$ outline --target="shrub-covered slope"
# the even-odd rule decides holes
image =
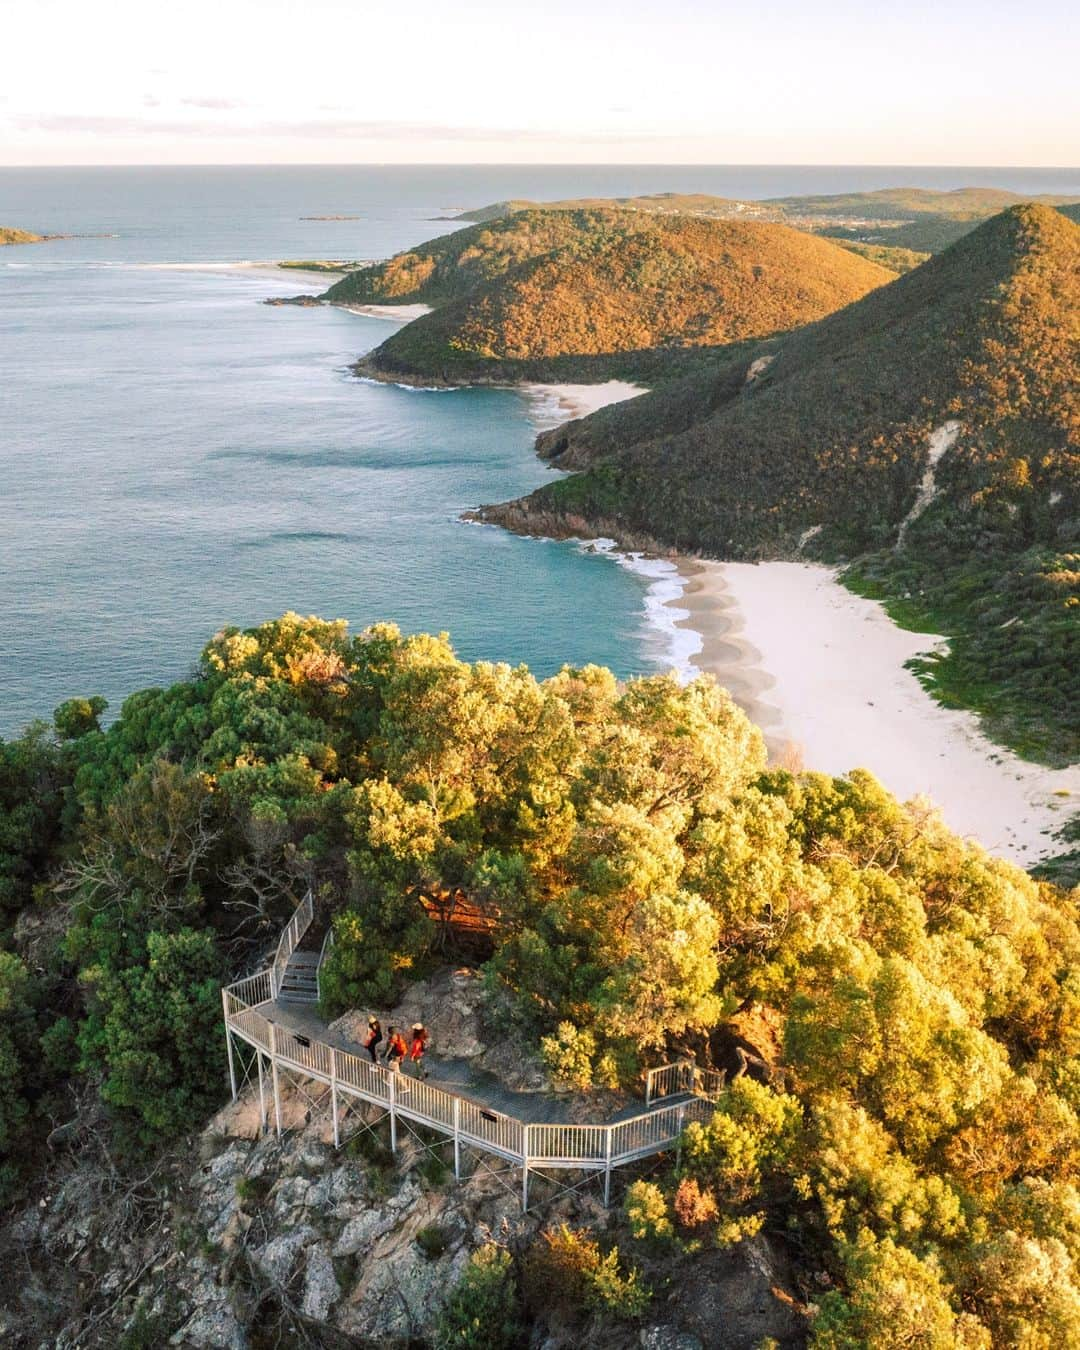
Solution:
[[[773,224],[712,221],[612,211],[518,213],[491,231],[492,243],[472,242],[458,254],[460,266],[499,273],[394,334],[361,364],[367,372],[446,379],[513,378],[560,358],[601,358],[616,354],[719,345],[768,335],[820,317],[894,278],[893,273],[832,243]],[[543,247],[527,259],[506,267],[508,241],[541,241]],[[420,298],[446,294],[451,281],[433,275],[417,293]],[[562,243],[548,247],[561,221],[567,228]]]
[[[461,1285],[439,1329],[426,1291],[413,1342],[515,1347],[490,1320],[524,1314],[539,1327],[570,1322],[563,1343],[626,1347],[654,1320],[672,1326],[697,1301],[668,1294],[710,1281],[720,1251],[767,1240],[787,1250],[814,1349],[1060,1346],[1080,1344],[1080,920],[1077,899],[951,835],[923,804],[900,805],[864,770],[840,778],[766,770],[762,736],[712,681],[657,677],[620,684],[602,668],[568,669],[541,683],[523,667],[460,662],[444,638],[404,637],[387,625],[351,637],[345,625],[290,615],[250,631],[217,634],[188,681],[131,696],[114,725],[99,730],[100,700],[75,701],[0,753],[0,1183],[4,1204],[29,1185],[25,1208],[0,1230],[0,1324],[13,1344],[226,1344],[179,1333],[203,1296],[249,1322],[251,1343],[292,1343],[298,1336],[263,1337],[290,1308],[305,1337],[360,1330],[349,1319],[370,1290],[371,1213],[331,1256],[347,1207],[366,1197],[380,1235],[400,1224],[402,1270],[414,1239],[429,1251],[486,1237],[445,1212],[449,1170],[407,1147],[397,1168],[376,1139],[361,1140],[350,1168],[307,1135],[302,1179],[278,1180],[297,1138],[248,1148],[210,1139],[196,1194],[171,1189],[169,1162],[227,1093],[219,982],[260,964],[299,895],[313,886],[322,917],[341,916],[328,972],[334,1000],[363,1014],[453,960],[417,896],[459,889],[492,920],[486,987],[495,1007],[489,1038],[539,1050],[556,1079],[580,1086],[633,1085],[643,1065],[693,1048],[703,1062],[734,1069],[747,1049],[754,1069],[719,1095],[712,1118],[687,1130],[680,1152],[631,1185],[620,1214],[587,1204],[568,1212],[597,1231],[547,1229],[492,1224],[504,1274],[485,1301]],[[302,1249],[323,1243],[319,1283],[288,1283]],[[11,1330],[57,1318],[77,1329],[18,1341]],[[288,1094],[288,1133],[316,1104]],[[57,1253],[78,1253],[78,1279],[57,1278]],[[409,1323],[420,1306],[412,1278],[400,1281]],[[727,1326],[730,1279],[713,1315]]]
[[[950,698],[1007,720],[1018,712],[1017,697],[998,698],[1001,685],[1018,681],[1035,724],[1008,732],[1013,742],[1054,759],[1075,757],[1080,741],[1076,602],[1080,540],[1080,228],[1049,207],[1025,206],[1004,212],[916,270],[820,322],[775,341],[772,362],[720,370],[568,425],[541,439],[540,450],[565,465],[592,464],[587,473],[547,486],[518,504],[486,511],[485,516],[517,528],[594,532],[600,527],[730,559],[797,555],[805,532],[816,528],[812,552],[834,560],[883,551],[861,565],[861,576],[881,594],[907,596],[909,609],[958,639],[934,673]]]

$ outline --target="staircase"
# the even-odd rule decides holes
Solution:
[[[291,954],[285,969],[278,995],[279,1001],[292,1003],[313,1004],[318,1001],[317,973],[319,962],[319,952],[305,949],[298,949]]]

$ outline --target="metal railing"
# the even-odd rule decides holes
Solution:
[[[316,981],[318,997],[321,1004],[322,996],[321,974],[323,966],[334,943],[334,933],[332,923],[327,929],[319,956],[316,971]]]
[[[390,1116],[392,1148],[396,1150],[398,1117],[441,1132],[454,1142],[455,1175],[460,1176],[460,1151],[462,1144],[493,1154],[523,1168],[523,1206],[528,1207],[528,1171],[540,1167],[603,1172],[607,1200],[612,1168],[673,1148],[688,1121],[708,1119],[713,1109],[710,1099],[723,1083],[723,1073],[698,1069],[688,1060],[653,1068],[646,1076],[646,1111],[631,1118],[611,1124],[526,1123],[476,1101],[374,1063],[364,1057],[290,1030],[271,1017],[284,966],[312,920],[312,898],[309,892],[283,934],[273,966],[222,989],[233,1096],[238,1095],[231,1037],[235,1034],[259,1052],[259,1090],[263,1123],[266,1115],[261,1055],[268,1056],[273,1075],[276,1128],[281,1132],[278,1068],[291,1070],[330,1085],[333,1105],[334,1142],[339,1144],[339,1093],[385,1108]],[[688,1099],[658,1107],[652,1103],[678,1095]]]
[[[312,921],[314,913],[313,893],[309,890],[294,913],[281,935],[274,960],[271,966],[272,998],[276,998],[280,990],[289,959],[295,950]]]

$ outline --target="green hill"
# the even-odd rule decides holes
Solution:
[[[891,600],[903,621],[952,636],[951,652],[922,671],[946,699],[986,713],[996,734],[1025,751],[1057,762],[1080,756],[1080,365],[1080,228],[1053,209],[1032,205],[1008,209],[914,271],[824,319],[773,342],[765,369],[752,351],[737,353],[712,371],[542,436],[539,451],[562,466],[589,470],[483,515],[513,528],[615,534],[728,558],[792,557],[811,531],[806,554],[833,560],[859,560],[849,575],[853,584]],[[930,469],[932,453],[941,453],[924,508],[899,535]]]
[[[548,209],[566,210],[607,204],[646,213],[681,213],[723,219],[752,219],[778,221],[800,229],[897,251],[896,257],[876,256],[874,260],[902,272],[914,263],[904,254],[940,251],[992,215],[1029,199],[1013,192],[991,188],[965,188],[946,191],[904,187],[856,193],[785,197],[761,200],[739,200],[702,194],[660,194],[616,199],[607,203],[594,199],[560,201],[544,204],[520,200],[496,203],[464,213],[458,220],[489,221],[543,205]],[[1047,195],[1033,199],[1043,204],[1077,211],[1079,198]]]
[[[26,230],[12,227],[0,227],[0,246],[40,242],[44,237]]]
[[[518,213],[495,225],[437,241],[428,271],[418,250],[407,265],[392,259],[383,278],[349,277],[326,293],[329,300],[370,286],[398,292],[406,270],[413,287],[408,298],[444,301],[436,311],[402,328],[360,364],[367,374],[446,380],[590,377],[591,363],[600,358],[604,373],[640,374],[640,354],[655,363],[656,355],[758,339],[818,318],[894,278],[894,273],[835,244],[773,224],[702,220],[685,216],[661,217],[636,212],[591,209]]]

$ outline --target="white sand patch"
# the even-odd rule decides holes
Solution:
[[[1023,760],[985,738],[972,713],[945,709],[933,700],[903,663],[941,640],[897,628],[879,603],[851,594],[836,581],[834,568],[802,563],[725,564],[685,562],[686,574],[701,578],[696,612],[688,622],[706,637],[694,664],[713,671],[738,696],[734,682],[746,681],[742,702],[766,731],[774,760],[802,760],[806,767],[838,775],[858,766],[868,769],[899,799],[927,795],[940,809],[948,825],[962,835],[974,837],[991,852],[1027,866],[1058,847],[1050,836],[1077,808],[1080,797],[1080,765],[1056,771]],[[726,656],[710,659],[710,638]],[[701,611],[711,587],[711,613]]]
[[[636,397],[648,391],[643,387],[622,381],[613,380],[598,384],[528,384],[520,386],[528,401],[530,418],[540,430],[546,430],[570,420],[587,416],[605,406]]]
[[[928,439],[928,459],[914,503],[900,526],[897,536],[896,548],[902,547],[905,535],[909,527],[930,505],[936,494],[935,476],[937,465],[945,452],[955,444],[961,429],[959,421],[948,421],[932,431]]]
[[[336,307],[358,315],[391,321],[404,324],[432,312],[432,307],[424,304],[392,305],[367,305],[341,304]]]

